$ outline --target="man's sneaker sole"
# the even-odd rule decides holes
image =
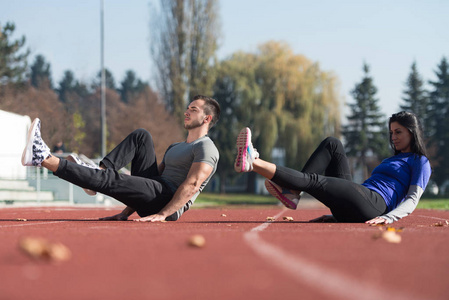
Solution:
[[[291,209],[295,210],[297,207],[297,203],[295,203],[286,197],[282,194],[282,191],[279,191],[269,179],[265,180],[265,186],[267,190],[271,195],[275,197],[280,201],[281,201],[283,205],[290,209]]]
[[[248,145],[251,140],[251,133],[250,129],[247,127],[241,130],[237,138],[237,151],[238,151],[237,155],[237,159],[234,167],[237,172],[245,172],[246,161]]]
[[[33,160],[33,146],[34,134],[37,126],[39,125],[40,121],[37,117],[32,123],[28,131],[26,145],[23,152],[21,161],[23,166],[34,166],[32,162]]]
[[[79,162],[80,159],[71,154],[67,156],[66,159],[67,160],[71,162],[75,163],[82,166],[81,161]],[[91,196],[95,196],[97,193],[98,192],[88,189],[84,188],[82,189],[86,192],[85,193]]]

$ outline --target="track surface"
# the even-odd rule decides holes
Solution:
[[[403,227],[401,243],[396,244],[373,238],[381,229],[363,224],[307,223],[307,220],[329,213],[327,209],[306,209],[294,211],[269,206],[258,208],[251,207],[203,209],[194,209],[188,212],[177,222],[152,223],[97,221],[98,217],[113,215],[122,209],[64,207],[0,208],[0,299],[156,299],[390,299],[449,299],[449,226],[444,225],[449,218],[449,211],[417,210],[410,216],[391,225],[396,228]],[[61,242],[72,251],[71,260],[58,263],[30,258],[17,247],[19,239],[27,236],[45,238],[54,242]],[[206,239],[206,246],[201,249],[188,246],[187,240],[194,234],[202,234]],[[283,221],[283,216],[293,217],[293,222]],[[266,217],[276,217],[276,222],[266,222]],[[434,225],[443,221],[443,227]],[[17,217],[28,221],[16,221]]]

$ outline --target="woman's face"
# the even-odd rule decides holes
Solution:
[[[407,152],[411,152],[411,147],[412,135],[407,128],[401,125],[397,122],[392,122],[390,125],[390,130],[391,140],[394,145],[395,149],[396,150],[404,153]]]

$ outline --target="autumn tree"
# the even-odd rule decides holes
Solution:
[[[0,84],[3,85],[7,83],[12,83],[14,84],[21,83],[26,79],[27,65],[27,58],[30,51],[27,49],[23,49],[26,39],[24,35],[19,40],[11,40],[15,29],[15,23],[7,22],[5,26],[0,26]]]
[[[167,106],[177,118],[181,119],[187,103],[186,98],[191,99],[193,95],[198,94],[208,95],[212,94],[212,88],[215,78],[213,65],[217,48],[217,41],[219,33],[218,18],[218,0],[170,0],[164,1],[160,0],[161,12],[157,15],[153,13],[154,17],[151,27],[152,37],[150,46],[153,60],[157,70],[157,81],[160,93]]]
[[[343,127],[343,132],[346,142],[345,147],[348,155],[356,158],[358,166],[362,167],[363,171],[363,176],[366,180],[368,176],[368,157],[375,157],[378,159],[382,159],[388,156],[388,136],[385,117],[381,112],[378,104],[379,100],[376,97],[377,89],[369,72],[369,66],[365,63],[363,66],[363,77],[360,83],[357,83],[351,93],[352,96],[356,102],[349,104],[350,110],[350,114],[347,118],[348,124]]]

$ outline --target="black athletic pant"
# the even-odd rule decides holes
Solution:
[[[308,193],[330,208],[333,215],[339,222],[363,222],[386,213],[387,207],[383,198],[377,193],[359,184],[352,182],[349,165],[343,146],[338,139],[330,137],[325,139],[318,147],[309,159],[301,172],[281,166],[276,166],[276,171],[272,181],[285,188],[303,191]]]
[[[126,205],[136,210],[138,214],[142,217],[157,213],[172,199],[175,189],[165,182],[159,177],[155,152],[152,137],[150,133],[143,129],[137,129],[129,135],[113,150],[100,163],[107,169],[103,170],[97,170],[81,166],[63,159],[61,159],[60,163],[55,175],[78,186],[96,191],[112,197],[120,201]],[[131,162],[131,176],[119,173],[118,171]]]

